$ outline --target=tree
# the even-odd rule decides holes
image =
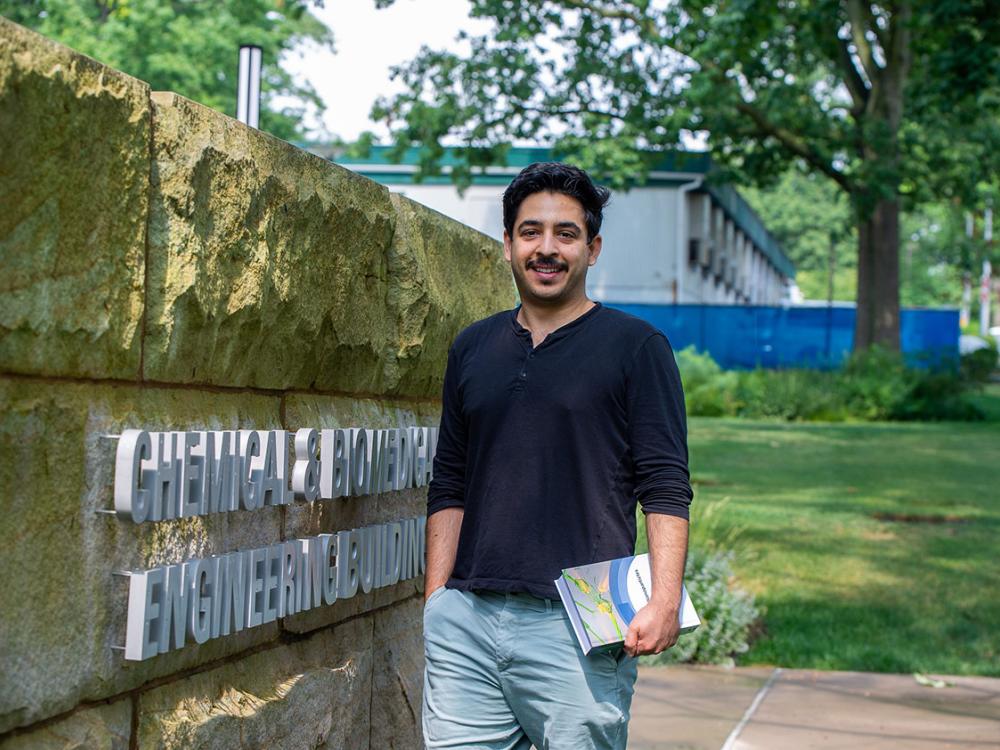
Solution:
[[[902,230],[901,257],[901,300],[904,305],[923,306],[935,306],[944,305],[958,307],[961,303],[963,273],[971,273],[971,252],[960,222],[953,207],[946,202],[923,205],[918,210],[904,214],[901,223]]]
[[[983,91],[995,91],[1000,74],[1000,20],[987,0],[776,0],[472,0],[472,15],[495,21],[491,34],[461,39],[469,52],[422,50],[414,60],[395,71],[408,90],[378,103],[372,115],[389,123],[397,149],[419,144],[423,171],[432,171],[446,140],[454,141],[466,167],[455,171],[456,180],[468,179],[469,169],[503,161],[506,145],[514,140],[551,141],[558,151],[626,186],[640,180],[657,152],[675,148],[684,132],[707,132],[710,151],[729,179],[767,184],[796,164],[830,180],[848,199],[857,240],[858,302],[855,347],[899,346],[899,217],[902,202],[918,199],[944,184],[961,193],[958,164],[933,164],[934,159],[973,159],[979,170],[997,165],[997,154],[970,139],[957,148],[953,141],[982,106]]]
[[[816,175],[791,170],[768,188],[745,187],[743,194],[796,266],[796,282],[807,300],[853,299],[856,288],[856,266],[850,212],[845,196],[831,182]],[[901,235],[900,302],[909,306],[959,306],[962,301],[963,277],[977,280],[984,257],[1000,265],[996,250],[982,240],[982,210],[976,215],[975,236],[971,239],[966,236],[967,211],[956,197],[926,202],[904,211],[900,218]],[[979,206],[1000,205],[998,192],[982,184],[974,204]]]
[[[257,44],[263,51],[261,129],[288,140],[299,134],[301,117],[307,106],[322,111],[322,102],[310,85],[295,82],[280,65],[280,56],[306,39],[332,47],[332,33],[309,12],[307,3],[300,0],[241,0],[237,2],[200,2],[189,0],[0,0],[0,15],[149,83],[154,90],[170,90],[225,113],[235,115],[238,48],[240,44]]]
[[[1000,246],[984,239],[985,207],[1000,207],[1000,192],[995,185],[979,184],[974,196],[966,203],[957,198],[924,205],[904,217],[902,296],[905,305],[962,305],[963,280],[971,286],[971,307],[978,307],[978,286],[983,260],[989,260],[995,268],[1000,267]]]
[[[745,198],[758,214],[769,231],[781,245],[796,268],[796,282],[805,298],[811,300],[838,300],[853,299],[856,293],[856,241],[849,202],[833,183],[820,176],[792,169],[767,188],[746,187],[743,192]]]

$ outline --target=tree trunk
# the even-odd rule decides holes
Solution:
[[[858,284],[854,350],[861,351],[876,345],[895,351],[900,351],[899,256],[899,188],[902,178],[898,136],[903,118],[905,86],[911,66],[911,36],[912,0],[902,0],[891,5],[889,27],[876,32],[877,21],[870,17],[870,4],[854,1],[847,4],[855,43],[864,53],[862,60],[865,73],[871,81],[862,111],[858,116],[859,154],[874,182],[860,185],[854,195],[858,238]],[[874,51],[880,46],[885,63],[879,64]]]
[[[883,199],[878,201],[869,217],[858,216],[858,270],[857,303],[854,350],[861,351],[876,345],[895,351],[900,350],[899,257],[899,202],[894,199]]]

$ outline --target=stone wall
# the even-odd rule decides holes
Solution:
[[[513,303],[513,286],[494,241],[335,165],[171,93],[151,92],[146,85],[0,18],[0,617],[0,748],[383,748],[420,746],[421,581],[413,579],[220,639],[131,663],[112,647],[124,643],[128,580],[114,573],[423,514],[424,492],[415,490],[136,525],[97,511],[111,507],[115,436],[127,426],[161,430],[435,425],[446,347],[462,326]]]

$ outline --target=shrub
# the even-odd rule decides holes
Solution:
[[[981,362],[963,362],[960,372],[952,368],[953,363],[943,362],[943,366],[916,369],[908,367],[899,353],[876,347],[851,356],[841,370],[832,372],[796,369],[782,370],[723,371],[707,353],[699,353],[691,346],[678,353],[677,358],[683,381],[688,414],[692,416],[732,416],[817,421],[867,420],[975,420],[983,418],[983,413],[966,398],[969,389],[985,367]]]
[[[685,392],[685,400],[689,413],[698,416],[729,416],[737,413],[736,392],[737,374],[733,372],[726,372],[719,375],[716,379],[701,384],[691,390]]]
[[[890,416],[894,419],[905,420],[941,420],[972,421],[984,419],[982,411],[966,399],[968,383],[955,373],[943,372],[917,373],[905,397],[896,407]]]
[[[689,346],[677,353],[676,357],[685,393],[685,401],[688,414],[695,416],[728,416],[736,413],[735,390],[737,375],[733,372],[724,372],[708,353],[699,354],[693,346]]]
[[[737,396],[738,416],[758,418],[781,418],[789,420],[843,420],[846,415],[846,409],[835,388],[831,374],[816,371],[796,370],[772,371],[759,369],[739,373]]]
[[[699,353],[695,347],[691,345],[676,353],[675,357],[685,389],[693,389],[718,377],[722,374],[722,369],[708,353]]]
[[[964,379],[973,383],[986,383],[998,366],[998,353],[996,343],[992,338],[988,341],[993,345],[962,356],[960,362],[960,370]]]
[[[759,617],[760,613],[751,594],[734,585],[731,565],[732,553],[712,552],[693,548],[689,554],[685,571],[685,585],[703,623],[694,631],[681,635],[676,645],[661,654],[642,658],[645,664],[693,663],[734,665],[733,656],[745,652],[749,647],[748,637],[751,624]]]
[[[858,418],[866,420],[884,420],[892,418],[906,397],[912,386],[912,377],[900,354],[876,346],[862,352],[852,354],[842,369],[839,386],[848,410]]]

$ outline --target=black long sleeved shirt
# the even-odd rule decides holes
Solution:
[[[635,510],[637,500],[645,512],[687,517],[692,494],[689,481],[684,402],[678,370],[666,337],[645,321],[599,304],[580,317],[551,333],[534,349],[531,334],[516,321],[516,310],[503,312],[473,324],[459,335],[450,349],[443,391],[443,409],[433,474],[428,493],[428,516],[447,507],[465,508],[456,559],[448,587],[521,593],[556,599],[553,582],[564,568],[633,554],[636,535]]]

